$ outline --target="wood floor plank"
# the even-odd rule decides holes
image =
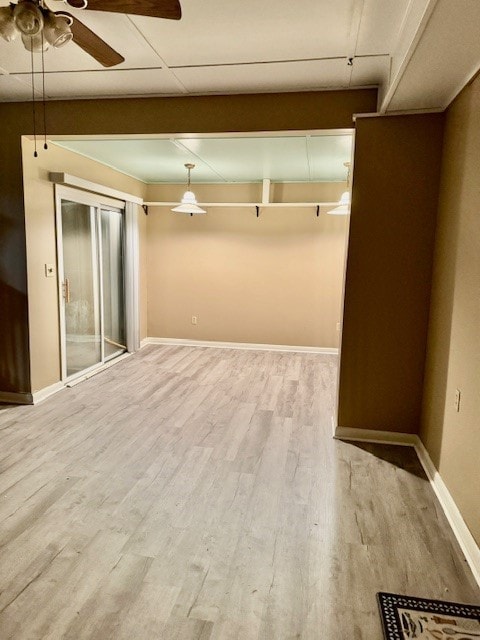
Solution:
[[[376,601],[377,590],[390,591],[423,597],[479,603],[479,590],[413,450],[403,447],[352,444],[333,440],[330,433],[337,374],[337,357],[321,354],[150,345],[131,357],[36,406],[0,407],[0,639],[5,640],[266,640],[382,640]]]

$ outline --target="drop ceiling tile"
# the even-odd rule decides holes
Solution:
[[[0,75],[0,102],[13,101],[27,101],[32,99],[32,91],[31,84],[26,80],[20,79],[16,77],[8,75]],[[37,97],[40,97],[40,93],[36,91]]]
[[[285,91],[306,90],[318,90],[324,88],[338,88],[346,85],[345,60],[337,60],[239,65],[207,67],[198,67],[172,69],[176,76],[189,92],[201,93],[206,92]]]
[[[273,137],[267,138],[251,137],[240,137],[231,139],[213,138],[181,139],[179,142],[202,159],[229,182],[245,182],[256,181],[268,178],[274,181],[306,181],[310,180],[306,149],[306,142],[305,137]]]
[[[384,54],[392,53],[395,48],[399,35],[401,27],[411,4],[410,0],[365,0],[361,20],[356,49],[356,55],[361,55]]]
[[[156,95],[178,93],[178,86],[167,70],[155,69],[120,70],[64,72],[66,73],[49,73],[46,80],[46,92],[49,98],[105,97],[116,96],[131,96]]]
[[[135,16],[131,18],[169,66],[290,60],[331,56],[346,56],[352,9],[352,0],[304,0],[300,3],[289,0],[246,0],[226,3],[222,0],[182,0],[182,18],[179,22]]]
[[[103,68],[99,64],[72,42],[62,48],[56,49],[52,48],[45,52],[44,57],[45,68],[46,72],[54,70],[92,69]],[[10,43],[0,40],[0,54],[3,66],[11,73],[29,73],[31,70],[31,54],[25,49],[21,40],[18,39]],[[34,67],[36,72],[41,71],[41,58],[38,54],[34,54]]]
[[[169,139],[118,139],[116,140],[73,140],[55,141],[56,144],[108,165],[148,183],[162,182],[171,183],[179,182],[184,184],[187,175],[184,163],[191,162],[195,164],[195,182],[216,182],[220,181],[219,177],[207,164],[184,148],[175,144]]]
[[[305,181],[345,181],[346,170],[342,163],[350,159],[352,142],[352,135],[308,136],[235,137],[158,139],[87,139],[55,140],[54,143],[113,167],[148,183],[186,183],[185,162],[191,162],[196,165],[192,177],[195,183],[228,182],[260,182],[264,177],[276,182]]]
[[[389,56],[378,56],[374,57],[356,57],[353,64],[350,82],[351,87],[371,86],[383,84],[381,82],[388,82],[390,65],[390,60]]]
[[[352,134],[346,134],[344,135],[316,136],[311,136],[307,137],[309,159],[311,174],[311,179],[314,181],[338,182],[347,180],[348,169],[343,164],[351,161],[352,149]]]

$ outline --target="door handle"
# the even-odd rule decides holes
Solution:
[[[65,278],[63,285],[63,296],[65,300],[66,303],[70,303],[70,283],[68,278]]]

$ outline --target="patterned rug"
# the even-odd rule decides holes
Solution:
[[[480,640],[480,606],[425,599],[386,593],[377,593],[385,639],[393,640]]]

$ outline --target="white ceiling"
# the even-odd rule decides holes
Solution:
[[[125,62],[111,69],[105,69],[73,43],[45,54],[47,99],[98,97],[287,91],[376,86],[380,88],[380,109],[385,112],[406,109],[443,109],[480,66],[480,39],[478,35],[480,0],[287,0],[243,0],[239,2],[225,2],[221,0],[181,0],[183,15],[179,21],[70,9],[87,25],[125,57]],[[0,38],[0,101],[30,100],[31,94],[30,55],[19,40],[9,44]],[[58,10],[65,5],[57,0],[47,0],[51,9]],[[35,55],[36,69],[40,68],[40,57]],[[0,0],[0,6],[7,6],[7,0]]]
[[[225,182],[255,182],[267,178],[275,182],[344,182],[347,177],[347,170],[343,163],[350,161],[352,152],[352,135],[349,131],[336,133],[281,136],[195,137],[140,139],[84,139],[54,140],[55,144],[94,159],[147,183],[184,183],[186,179],[185,163],[191,162],[196,165],[191,177],[194,182],[218,183]]]

